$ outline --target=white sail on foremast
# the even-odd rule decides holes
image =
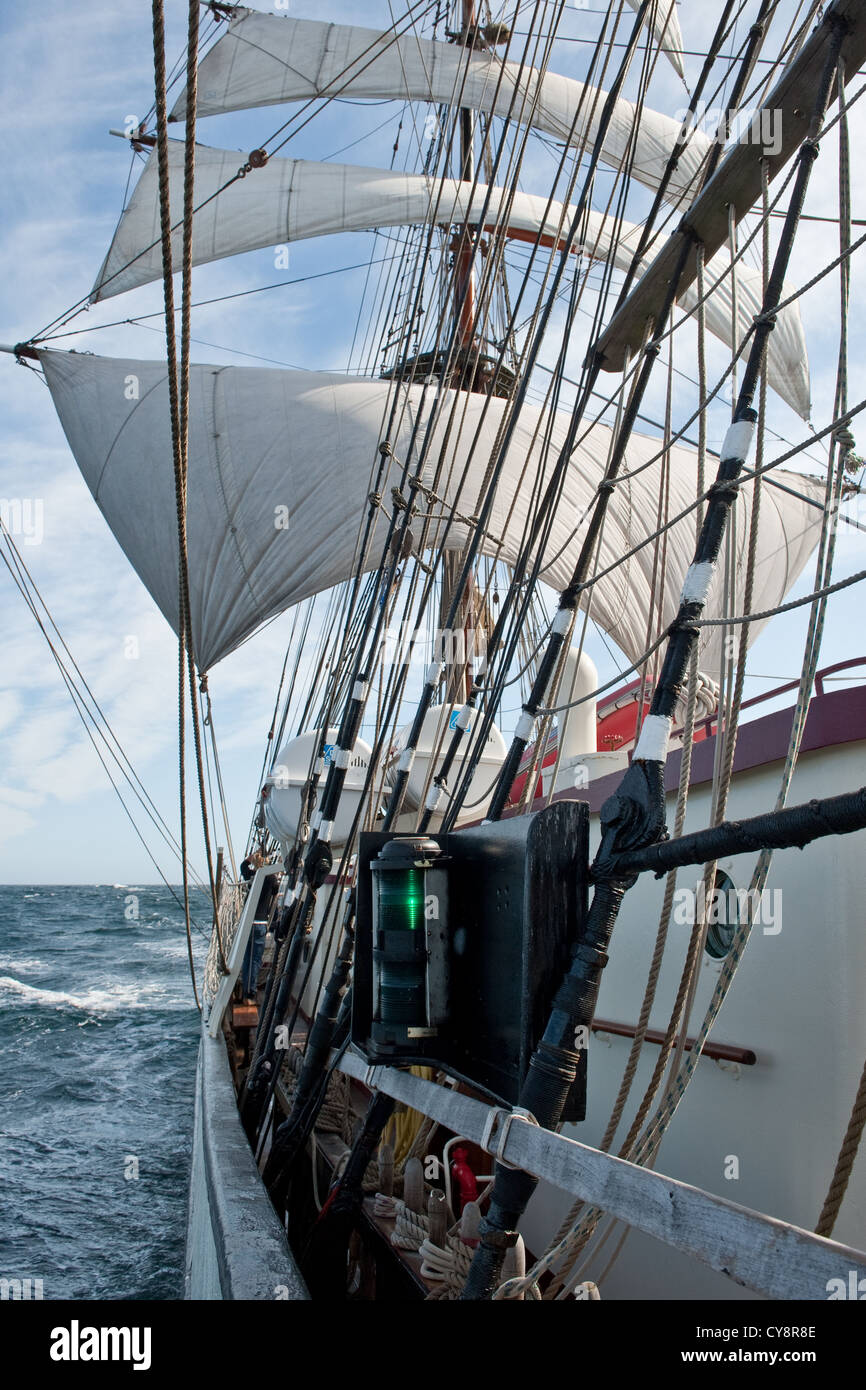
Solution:
[[[676,12],[676,0],[659,0],[651,14],[652,16],[649,26],[655,39],[679,76],[684,79],[683,52],[683,42],[678,18]],[[642,0],[627,0],[634,12],[639,10]]]
[[[398,461],[380,490],[385,498],[407,460],[413,419],[424,406],[421,389],[313,372],[196,365],[191,370],[187,522],[194,654],[201,669],[211,668],[274,614],[353,575],[359,522],[364,517],[387,405],[394,389],[407,391],[410,406],[390,443]],[[123,550],[170,624],[177,630],[177,546],[166,368],[161,362],[101,358],[84,353],[38,352],[66,437],[90,490]],[[598,567],[616,567],[592,589],[592,615],[632,661],[644,650],[655,579],[652,543],[627,560],[621,558],[654,530],[659,488],[658,463],[620,484],[610,499]],[[777,606],[799,575],[816,542],[822,511],[785,492],[769,487],[763,493],[752,611]],[[573,455],[545,551],[544,581],[559,590],[570,580],[582,536],[582,519],[606,467],[611,430],[597,424]],[[514,565],[520,553],[533,488],[519,485],[525,469],[533,479],[542,463],[535,433],[540,408],[528,405],[521,411],[481,550]],[[474,507],[507,402],[469,393],[449,476],[459,480],[469,459],[467,481],[458,500],[454,485],[443,483],[435,514]],[[672,621],[694,545],[693,511],[669,531],[661,622]],[[669,512],[674,515],[695,501],[695,451],[675,444],[670,451]],[[738,591],[734,601],[740,612],[752,489],[744,485],[737,503]],[[625,465],[629,472],[657,456],[660,441],[633,434]],[[721,628],[706,628],[702,634],[701,669],[717,676]],[[781,472],[773,476],[814,500],[823,499],[824,483]],[[434,427],[429,459],[437,459],[444,445],[448,409]],[[561,447],[570,416],[560,412],[552,423],[552,448]],[[469,539],[467,525],[455,520],[447,545],[460,550]],[[719,613],[720,578],[716,575],[706,608],[709,617]],[[431,546],[437,546],[444,522],[432,523]],[[480,442],[469,461],[470,443],[480,425]],[[370,550],[370,567],[379,562],[375,543]],[[756,621],[749,630],[752,640],[764,625]]]
[[[495,52],[421,38],[412,31],[404,33],[283,17],[237,8],[226,31],[201,60],[197,80],[197,113],[198,117],[322,97],[416,101],[459,106],[531,125],[536,131],[580,148],[594,141],[607,94],[588,84],[499,57]],[[634,137],[633,178],[654,190],[682,133],[680,122],[644,106],[639,113],[632,102],[619,98],[600,154],[603,161],[619,169]],[[711,144],[706,135],[696,130],[681,150],[680,161],[669,186],[669,197],[675,201],[691,186]],[[675,13],[665,35],[664,50],[683,47]],[[184,89],[171,112],[172,120],[184,118],[186,102]],[[655,30],[657,37],[665,27],[663,2],[658,7]],[[578,110],[582,115],[571,132]]]
[[[196,146],[196,212],[193,223],[192,256],[195,265],[252,250],[317,236],[391,225],[472,223],[481,218],[494,227],[506,219],[510,231],[556,237],[569,227],[574,212],[542,196],[495,188],[487,204],[488,189],[454,180],[347,165],[275,158],[243,179],[230,182],[239,170],[238,152]],[[121,220],[90,296],[96,302],[162,277],[159,218],[158,161],[153,151]],[[768,380],[773,389],[805,419],[810,408],[808,355],[797,303],[780,311],[767,351]],[[593,259],[612,259],[620,270],[629,268],[641,228],[590,210],[586,216],[582,251]],[[721,278],[730,263],[726,251],[721,251],[706,265],[706,288],[722,280],[705,302],[707,329],[730,347],[734,346],[731,275]],[[737,264],[738,339],[742,339],[762,305],[761,273],[741,262]],[[181,141],[169,141],[171,206],[182,206],[184,147]],[[698,303],[695,286],[685,290],[680,303],[688,310]],[[173,239],[174,262],[180,264],[182,230],[177,226]]]

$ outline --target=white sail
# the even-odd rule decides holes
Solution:
[[[394,32],[276,16],[239,8],[225,33],[201,60],[197,81],[197,115],[208,116],[246,108],[332,96],[426,102],[458,106],[512,119],[558,140],[580,146],[595,139],[606,94],[580,81],[504,60],[495,53],[422,38],[410,30],[395,38]],[[641,110],[634,154],[634,178],[655,189],[680,134],[680,122],[646,107]],[[624,98],[618,100],[601,155],[605,162],[618,168],[627,154],[637,116],[635,105]],[[676,199],[689,187],[711,144],[705,135],[697,131],[682,151],[680,163],[670,185],[670,197]],[[175,104],[171,117],[181,120],[185,113],[185,90]],[[674,15],[675,44],[682,45]],[[576,112],[582,113],[572,134]]]
[[[679,22],[676,12],[676,0],[658,0],[650,25],[653,36],[660,44],[663,51],[680,77],[684,77],[684,68],[682,60],[683,44]],[[638,11],[643,0],[627,0],[633,10]]]
[[[239,646],[264,621],[304,598],[352,576],[358,528],[365,513],[387,407],[395,389],[407,391],[410,405],[390,442],[398,461],[409,462],[412,421],[428,409],[420,387],[394,388],[387,383],[313,372],[195,365],[191,372],[188,533],[194,651],[203,670]],[[38,353],[72,452],[115,537],[170,624],[177,627],[177,568],[173,477],[165,364],[159,362],[106,359],[90,355],[45,351]],[[659,486],[658,463],[617,486],[605,521],[599,564],[617,567],[592,589],[592,615],[633,661],[644,648],[653,587],[653,543],[626,561],[622,557],[654,530]],[[763,496],[753,603],[755,612],[777,605],[798,577],[816,540],[821,513],[798,498],[769,487]],[[559,590],[570,580],[591,502],[609,456],[610,430],[597,424],[574,454],[545,549],[544,581]],[[521,413],[481,549],[513,565],[518,560],[540,458],[535,432],[540,408],[528,405]],[[448,475],[456,481],[439,486],[446,506],[433,505],[438,518],[452,503],[465,513],[473,509],[507,402],[488,398],[473,393],[460,404],[466,415]],[[693,512],[668,533],[663,622],[672,621],[695,542]],[[670,515],[690,505],[696,489],[694,450],[674,445],[670,452]],[[736,541],[743,574],[752,492],[747,484],[736,507]],[[627,447],[627,472],[655,457],[660,442],[635,434]],[[721,629],[707,628],[702,634],[701,669],[716,675]],[[778,479],[816,499],[823,496],[823,484],[782,472]],[[448,411],[435,426],[429,458],[435,461],[444,445]],[[570,417],[562,413],[552,422],[552,448],[561,447]],[[469,539],[467,524],[455,522],[447,544],[460,549]],[[384,498],[401,479],[397,462],[380,488]],[[377,565],[385,526],[381,521],[368,563]],[[709,613],[718,612],[718,575],[710,592]],[[444,522],[432,523],[431,545],[437,546]],[[468,461],[468,479],[459,498],[454,491]],[[481,441],[468,459],[476,427]]]
[[[488,188],[455,181],[356,166],[275,158],[232,184],[242,159],[237,152],[197,146],[196,211],[193,227],[193,263],[200,264],[243,252],[316,236],[381,226],[435,223],[443,225],[480,220],[496,226],[506,217],[509,229],[555,237],[569,226],[574,212],[537,195],[494,188],[487,204]],[[153,151],[119,225],[91,294],[95,302],[162,277],[157,156]],[[768,382],[805,419],[810,405],[808,357],[797,303],[779,313],[768,351]],[[619,269],[627,270],[640,235],[639,227],[590,211],[586,219],[583,250],[594,259],[612,258]],[[759,271],[739,263],[737,269],[739,339],[744,335],[762,303],[762,283]],[[707,329],[732,348],[733,326],[731,279],[728,275],[706,302]],[[169,142],[171,207],[182,208],[184,146],[179,140]],[[729,260],[724,249],[707,265],[707,288],[723,274]],[[684,291],[680,303],[689,310],[698,302],[694,286]],[[181,228],[177,226],[173,240],[174,264],[181,263]]]

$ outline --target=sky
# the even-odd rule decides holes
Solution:
[[[0,342],[25,341],[87,294],[115,229],[130,171],[129,150],[108,132],[145,113],[152,99],[150,0],[89,0],[88,5],[5,6],[0,17],[3,116],[0,317]],[[16,542],[71,651],[150,794],[173,829],[177,828],[176,639],[119,550],[75,465],[42,379],[7,355],[0,355],[0,500],[22,504]],[[139,883],[155,881],[155,871],[107,781],[38,628],[3,567],[0,571],[2,654],[0,661],[0,882]],[[258,360],[306,368],[344,371],[363,282],[363,268],[310,282],[309,275],[362,263],[370,253],[370,238],[358,234],[293,245],[280,293],[197,310],[193,327],[196,361],[244,363]],[[291,617],[284,615],[219,664],[209,679],[234,839],[242,844],[250,818]],[[284,154],[387,164],[399,119],[399,108],[336,106]],[[89,331],[53,346],[157,359],[164,350],[161,321],[98,331],[96,325],[161,309],[161,288],[152,285],[92,309],[68,326]],[[829,418],[838,349],[838,276],[831,276],[801,301],[812,372],[813,418],[819,427]],[[747,696],[799,674],[806,610],[779,619],[754,645]],[[832,599],[820,665],[862,654],[862,593],[855,587]],[[275,279],[274,252],[263,251],[197,271],[193,293],[202,298]],[[200,141],[247,150],[259,145],[279,124],[279,113],[266,110],[202,122]],[[832,223],[810,222],[802,230],[789,279],[802,284],[836,252]],[[836,212],[837,144],[835,133],[823,142],[807,209],[823,216]],[[866,326],[856,308],[862,285],[862,252],[853,260],[850,374],[851,402],[860,399],[866,359]],[[769,413],[777,452],[805,437],[807,426],[775,398]],[[386,26],[389,5],[334,2],[328,19]],[[686,46],[700,47],[710,23],[709,7],[688,0],[679,6]],[[169,62],[184,52],[185,0],[166,0]],[[863,535],[842,528],[836,578],[862,568]],[[670,70],[659,76],[657,103],[673,115],[688,97]],[[586,45],[562,42],[552,67],[578,77]],[[856,161],[866,133],[862,104],[850,116]],[[563,35],[578,37],[585,19],[577,7],[563,19]],[[591,646],[603,680],[615,669],[605,647]],[[291,15],[322,19],[322,6],[291,1]],[[657,381],[647,400],[647,414],[663,411],[664,383]],[[711,416],[710,443],[719,443],[725,424],[723,405]],[[819,474],[823,450],[815,446],[802,468]],[[586,343],[575,342],[568,358],[574,375]],[[202,863],[193,805],[192,861]],[[793,593],[808,593],[812,580],[809,566]],[[854,177],[854,217],[866,216]],[[549,154],[539,152],[536,177],[542,181]],[[866,522],[866,510],[858,499],[847,510]],[[694,81],[699,59],[687,58],[687,78]],[[685,409],[691,388],[683,381],[678,406]],[[168,855],[160,865],[177,882]]]

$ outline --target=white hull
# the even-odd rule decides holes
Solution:
[[[866,1049],[866,1013],[862,1006],[862,982],[866,975],[866,944],[862,908],[866,886],[866,831],[776,853],[768,881],[780,917],[755,928],[710,1039],[752,1049],[758,1059],[753,1067],[702,1059],[661,1147],[657,1170],[808,1230],[815,1229],[857,1090]],[[756,1296],[665,1245],[633,1230],[601,1291],[606,1298],[750,1298]],[[638,1019],[665,884],[647,875],[624,899],[601,988],[597,1017],[633,1025]],[[628,1038],[594,1034],[590,1045],[587,1122],[564,1131],[595,1147],[602,1137],[631,1047]],[[801,755],[788,804],[861,785],[866,779],[866,744],[860,741]],[[772,762],[733,778],[727,818],[755,815],[774,802],[782,765]],[[689,927],[672,923],[650,1027],[664,1032],[677,988]],[[856,1165],[832,1236],[859,1249],[866,1245],[866,1168]],[[571,1204],[552,1188],[541,1187],[532,1200],[524,1223],[529,1247],[542,1251]],[[645,1045],[618,1140],[622,1141],[658,1055],[658,1046]],[[696,1033],[722,966],[705,956],[689,1034]],[[709,786],[691,791],[686,830],[707,825]],[[756,854],[720,863],[738,888],[747,887]],[[620,1228],[608,1242],[588,1277],[598,1278],[622,1233]],[[677,884],[694,887],[698,871],[681,869]],[[735,1158],[738,1162],[739,1178],[725,1178]]]

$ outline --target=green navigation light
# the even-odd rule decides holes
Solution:
[[[424,838],[396,838],[385,846],[372,866],[375,889],[375,1019],[387,1029],[426,1028],[429,1022],[427,978],[428,960],[425,920],[426,866],[439,855],[438,845]]]

